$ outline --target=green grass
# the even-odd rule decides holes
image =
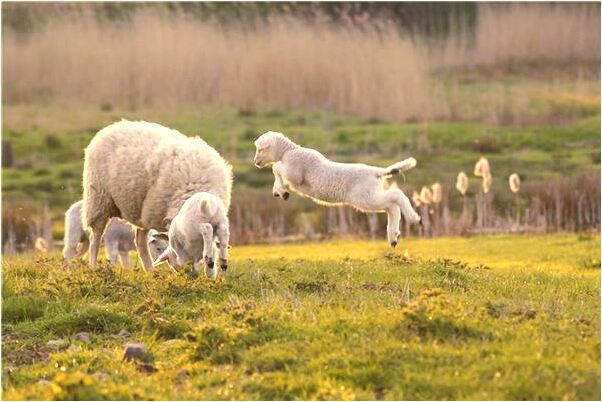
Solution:
[[[2,169],[2,190],[7,201],[19,202],[33,200],[49,202],[57,218],[81,193],[81,173],[83,165],[83,149],[99,129],[123,117],[153,121],[175,128],[188,135],[199,135],[224,155],[234,166],[237,192],[250,188],[271,188],[272,174],[268,169],[256,169],[251,163],[254,151],[253,140],[267,130],[282,131],[300,144],[318,149],[333,160],[386,165],[411,155],[418,159],[419,167],[407,174],[407,185],[415,189],[437,180],[451,187],[459,170],[471,173],[480,155],[486,155],[490,160],[494,176],[504,178],[518,170],[524,182],[546,179],[582,169],[600,168],[600,114],[590,111],[568,125],[524,127],[520,128],[491,126],[466,122],[394,123],[324,112],[235,110],[227,108],[184,108],[177,110],[119,110],[85,107],[70,109],[70,113],[55,105],[33,105],[28,106],[6,106],[3,121],[3,139],[12,140],[16,162],[16,167]],[[507,182],[503,179],[494,181],[494,185],[504,189]]]
[[[188,270],[176,275],[163,266],[149,275],[137,269],[128,271],[102,264],[93,272],[77,262],[63,266],[57,256],[24,255],[4,258],[2,294],[3,366],[3,399],[491,399],[600,399],[600,239],[598,235],[561,234],[541,236],[497,236],[427,240],[405,239],[393,253],[384,242],[341,240],[324,243],[234,247],[228,276],[213,282]],[[142,341],[151,353],[145,358],[157,371],[149,374],[136,369],[135,362],[121,362],[124,343]],[[79,330],[92,333],[90,345],[71,340]],[[70,341],[52,349],[46,342],[58,338]],[[127,340],[116,335],[122,329],[128,329],[133,335]]]

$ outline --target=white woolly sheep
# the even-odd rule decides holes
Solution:
[[[134,234],[132,226],[125,222],[116,218],[110,220],[103,237],[103,241],[107,255],[111,263],[116,265],[119,257],[124,268],[129,266],[129,252],[135,249],[134,240]],[[81,220],[81,212],[83,201],[81,200],[72,205],[65,214],[65,231],[64,240],[63,257],[68,260],[77,257],[83,256],[88,250],[89,245],[88,234],[84,229]],[[157,258],[167,247],[167,241],[162,239],[155,239],[151,239],[149,234],[149,245],[153,241],[154,247],[149,248],[153,258]]]
[[[385,190],[385,178],[412,168],[417,164],[415,158],[409,158],[385,168],[359,164],[339,163],[331,161],[315,150],[299,146],[280,133],[268,132],[259,137],[255,142],[256,150],[254,161],[255,165],[260,168],[272,165],[275,178],[272,194],[285,200],[289,197],[289,188],[301,195],[310,198],[321,205],[349,205],[365,212],[386,212],[388,216],[387,230],[389,243],[395,248],[397,242],[401,212],[409,223],[417,223],[420,219],[419,215],[414,211],[408,198],[400,189],[393,185]]]
[[[182,265],[189,259],[193,260],[194,268],[198,270],[204,260],[207,268],[206,273],[208,277],[215,278],[216,274],[214,267],[214,239],[217,239],[221,269],[224,273],[227,269],[229,236],[229,223],[226,211],[221,199],[213,194],[205,192],[195,194],[187,200],[171,223],[169,230],[169,246],[154,263],[154,267],[165,261],[174,269]]]
[[[167,230],[171,221],[176,215],[186,200],[196,193],[204,191],[212,193],[223,201],[225,212],[229,210],[232,184],[231,167],[217,151],[200,138],[189,138],[175,130],[153,123],[121,120],[99,131],[90,143],[85,152],[83,180],[84,194],[83,216],[85,225],[90,229],[90,266],[95,266],[102,233],[110,217],[121,217],[136,227],[135,244],[143,266],[147,271],[153,268],[147,244],[147,235],[150,229],[162,231]]]

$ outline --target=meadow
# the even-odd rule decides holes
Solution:
[[[57,254],[26,254],[3,258],[2,281],[3,399],[268,399],[437,399],[600,400],[600,236],[583,234],[522,235],[503,235],[466,238],[406,239],[392,252],[383,241],[372,242],[342,239],[319,243],[234,247],[228,275],[213,282],[187,268],[176,275],[164,266],[147,275],[139,266],[129,271],[103,263],[93,271],[80,262],[63,263]],[[142,342],[148,351],[136,361],[121,360],[126,342]],[[75,340],[75,333],[88,332],[91,339]]]

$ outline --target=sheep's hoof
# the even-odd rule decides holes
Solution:
[[[287,200],[288,199],[290,195],[289,192],[285,192],[282,194],[282,198],[285,200]]]
[[[390,243],[391,247],[394,248],[395,248],[398,242],[396,241],[394,241]]]

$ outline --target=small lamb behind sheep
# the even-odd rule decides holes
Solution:
[[[401,212],[409,223],[418,223],[421,219],[413,209],[407,196],[394,185],[385,190],[385,178],[412,168],[416,165],[416,160],[412,157],[384,168],[361,164],[338,163],[329,160],[316,150],[301,147],[280,133],[274,132],[266,132],[255,141],[256,151],[253,163],[260,168],[272,165],[275,178],[273,193],[275,197],[282,197],[285,201],[289,196],[288,188],[323,205],[350,205],[362,211],[388,212],[388,240],[392,247],[396,246],[399,233]]]
[[[140,121],[136,122],[123,120],[106,127],[98,132],[85,151],[84,171],[83,176],[84,202],[83,215],[85,226],[90,229],[90,266],[95,267],[101,236],[110,217],[120,217],[136,227],[135,244],[143,267],[147,270],[153,269],[146,239],[150,229],[162,231],[169,229],[171,220],[176,216],[186,200],[199,192],[209,192],[220,198],[226,214],[230,205],[232,178],[231,166],[221,157],[217,151],[200,138],[189,138],[175,130],[157,124]]]
[[[210,193],[201,192],[195,194],[187,200],[171,223],[169,230],[169,247],[158,257],[153,265],[156,266],[165,261],[174,269],[182,265],[189,259],[193,260],[194,267],[197,271],[204,261],[207,267],[206,275],[214,279],[216,275],[214,268],[214,238],[216,238],[219,251],[220,265],[223,272],[227,269],[229,237],[229,223],[225,208],[220,198]]]
[[[107,227],[103,237],[105,249],[110,262],[116,266],[118,257],[124,267],[129,267],[129,252],[135,249],[133,227],[127,223],[116,218],[112,218]],[[81,212],[83,201],[81,200],[73,204],[65,213],[65,231],[64,240],[63,257],[67,260],[82,256],[88,251],[89,243],[88,235],[83,227],[81,219]],[[153,245],[150,251],[153,258],[157,258],[167,247],[167,241],[163,239],[153,238],[149,235],[148,243]]]

